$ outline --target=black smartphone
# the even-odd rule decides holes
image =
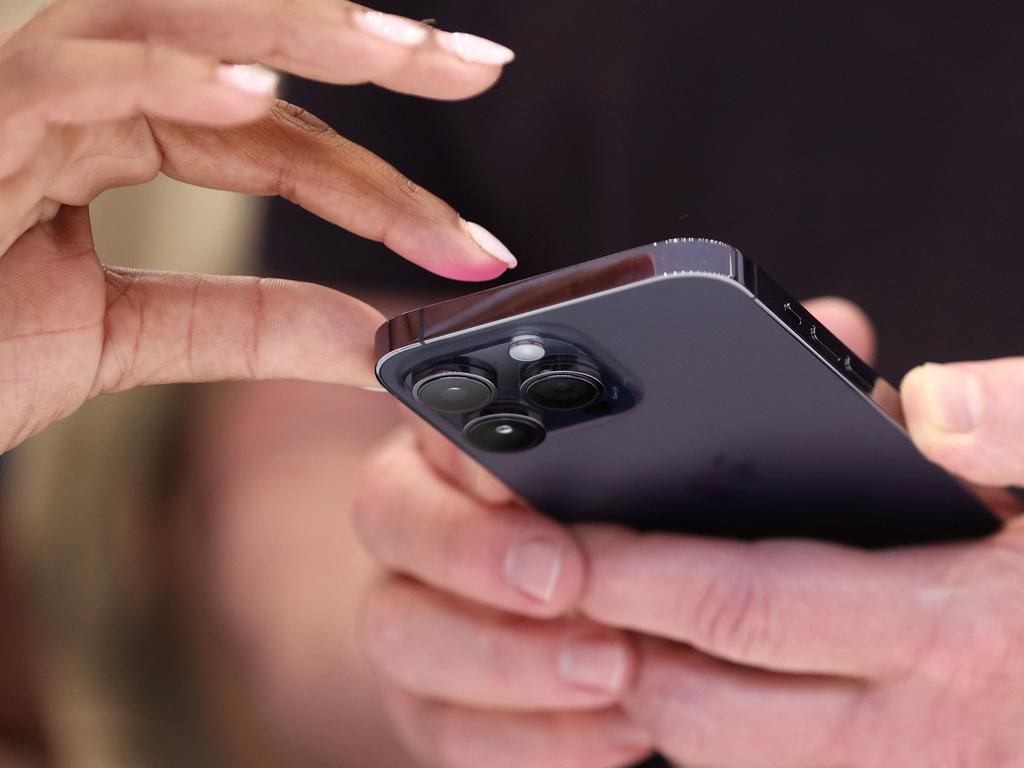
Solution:
[[[897,392],[753,262],[726,243],[675,238],[409,312],[389,321],[379,330],[377,374],[383,386],[496,475],[533,507],[566,523],[597,521],[650,529],[742,538],[811,537],[870,548],[982,536],[998,530],[1001,521],[964,484],[923,458],[902,427]]]

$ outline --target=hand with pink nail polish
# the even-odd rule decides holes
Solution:
[[[491,87],[514,56],[506,47],[471,35],[443,33],[417,22],[337,0],[109,0],[59,0],[20,29],[0,33],[0,371],[0,454],[98,395],[151,383],[244,379],[284,378],[373,385],[373,337],[381,316],[358,301],[321,287],[278,281],[140,272],[103,266],[93,247],[88,206],[104,189],[146,182],[161,172],[186,183],[255,195],[279,195],[356,234],[379,240],[402,256],[438,274],[467,281],[495,278],[517,263],[507,248],[481,225],[465,222],[456,212],[366,150],[345,140],[303,110],[275,99],[279,70],[335,84],[371,82],[395,91],[436,99],[465,99]]]

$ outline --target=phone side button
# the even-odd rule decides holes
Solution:
[[[843,361],[843,370],[848,380],[855,384],[863,391],[870,394],[874,387],[874,383],[873,379],[877,377],[863,365],[859,360],[855,360],[851,355],[847,355]]]
[[[841,358],[839,353],[837,352],[838,344],[827,331],[815,324],[809,329],[809,334],[816,347],[829,359],[834,363],[838,363]]]

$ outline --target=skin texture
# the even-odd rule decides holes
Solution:
[[[96,396],[145,384],[240,379],[294,378],[359,385],[373,385],[372,336],[382,317],[368,306],[323,287],[279,281],[141,272],[104,266],[92,245],[88,205],[104,189],[144,182],[161,172],[187,183],[256,195],[281,195],[340,226],[383,243],[406,258],[439,274],[464,280],[486,280],[500,275],[515,259],[481,249],[457,213],[365,149],[345,140],[316,118],[273,97],[273,77],[265,70],[225,69],[225,63],[252,62],[337,84],[370,82],[405,93],[440,99],[464,99],[491,87],[501,74],[501,65],[471,60],[444,47],[452,37],[411,22],[416,41],[398,42],[367,30],[363,8],[337,0],[185,0],[62,0],[21,28],[0,34],[0,452],[8,450]],[[228,78],[245,75],[244,88]]]
[[[873,552],[810,541],[737,542],[679,535],[639,534],[612,526],[561,527],[520,505],[508,490],[426,429],[395,434],[371,461],[354,514],[366,547],[394,574],[370,595],[363,633],[366,645],[386,681],[391,713],[410,747],[431,765],[474,766],[482,754],[492,766],[620,766],[655,749],[682,765],[710,768],[883,768],[1004,768],[1024,761],[1024,528],[1012,521],[1000,535],[977,542]],[[1024,484],[1024,359],[915,368],[901,386],[909,431],[923,452],[949,470],[979,483]],[[867,360],[875,348],[869,322],[854,306],[836,300],[818,300],[811,310]],[[559,557],[533,561],[534,575],[548,573],[552,586],[540,599],[517,588],[517,546],[544,540]],[[573,639],[589,635],[602,637],[604,653],[577,654]],[[605,696],[581,700],[598,688]]]

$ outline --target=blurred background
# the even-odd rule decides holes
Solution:
[[[291,393],[272,384],[266,387],[150,388],[98,399],[0,461],[0,712],[1,768],[55,765],[95,768],[158,766],[408,766],[374,703],[372,681],[356,649],[355,616],[360,585],[372,571],[352,542],[344,496],[359,459],[315,440],[332,429],[358,435],[358,425],[345,418],[350,400],[369,399],[368,405],[354,404],[373,440],[394,422],[390,404],[375,395],[344,393],[336,404],[333,388],[293,385]],[[257,273],[259,229],[266,201],[194,188],[160,177],[147,185],[105,193],[91,208],[97,249],[107,264],[236,275]],[[244,423],[268,398],[277,404],[276,414],[226,445],[216,444],[233,403]],[[219,521],[210,516],[210,497],[199,499],[196,440],[221,459],[205,476],[221,488]],[[39,0],[5,0],[0,5],[0,29],[20,25],[41,7]],[[251,438],[274,448],[263,455],[250,450],[240,476],[230,478],[230,452]],[[268,468],[289,477],[286,489],[264,489],[259,479]],[[287,493],[309,482],[319,485],[307,498]],[[247,563],[241,571],[217,568],[228,561]],[[218,415],[203,423],[204,407]]]
[[[491,36],[520,54],[496,90],[466,104],[433,104],[364,87],[343,89],[292,81],[286,94],[498,234],[521,260],[517,278],[670,236],[707,235],[737,245],[798,296],[843,294],[866,308],[880,329],[880,371],[894,382],[915,363],[1021,354],[1019,207],[1024,176],[1024,48],[1018,44],[1019,11],[995,7],[956,11],[920,1],[850,6],[659,0],[636,4],[571,0],[478,3],[471,0],[395,0],[376,7]],[[352,538],[346,509],[361,457],[402,418],[386,396],[283,381],[266,384],[152,388],[100,399],[3,458],[0,469],[0,727],[12,746],[1,768],[50,764],[101,768],[182,766],[411,766],[386,722],[356,636],[360,597],[376,573]],[[267,274],[327,283],[372,302],[387,314],[474,288],[438,280],[290,205],[195,189],[161,178],[144,186],[104,194],[92,207],[98,251],[107,263],[184,271]],[[0,28],[20,24],[39,7],[38,0],[3,0]]]

